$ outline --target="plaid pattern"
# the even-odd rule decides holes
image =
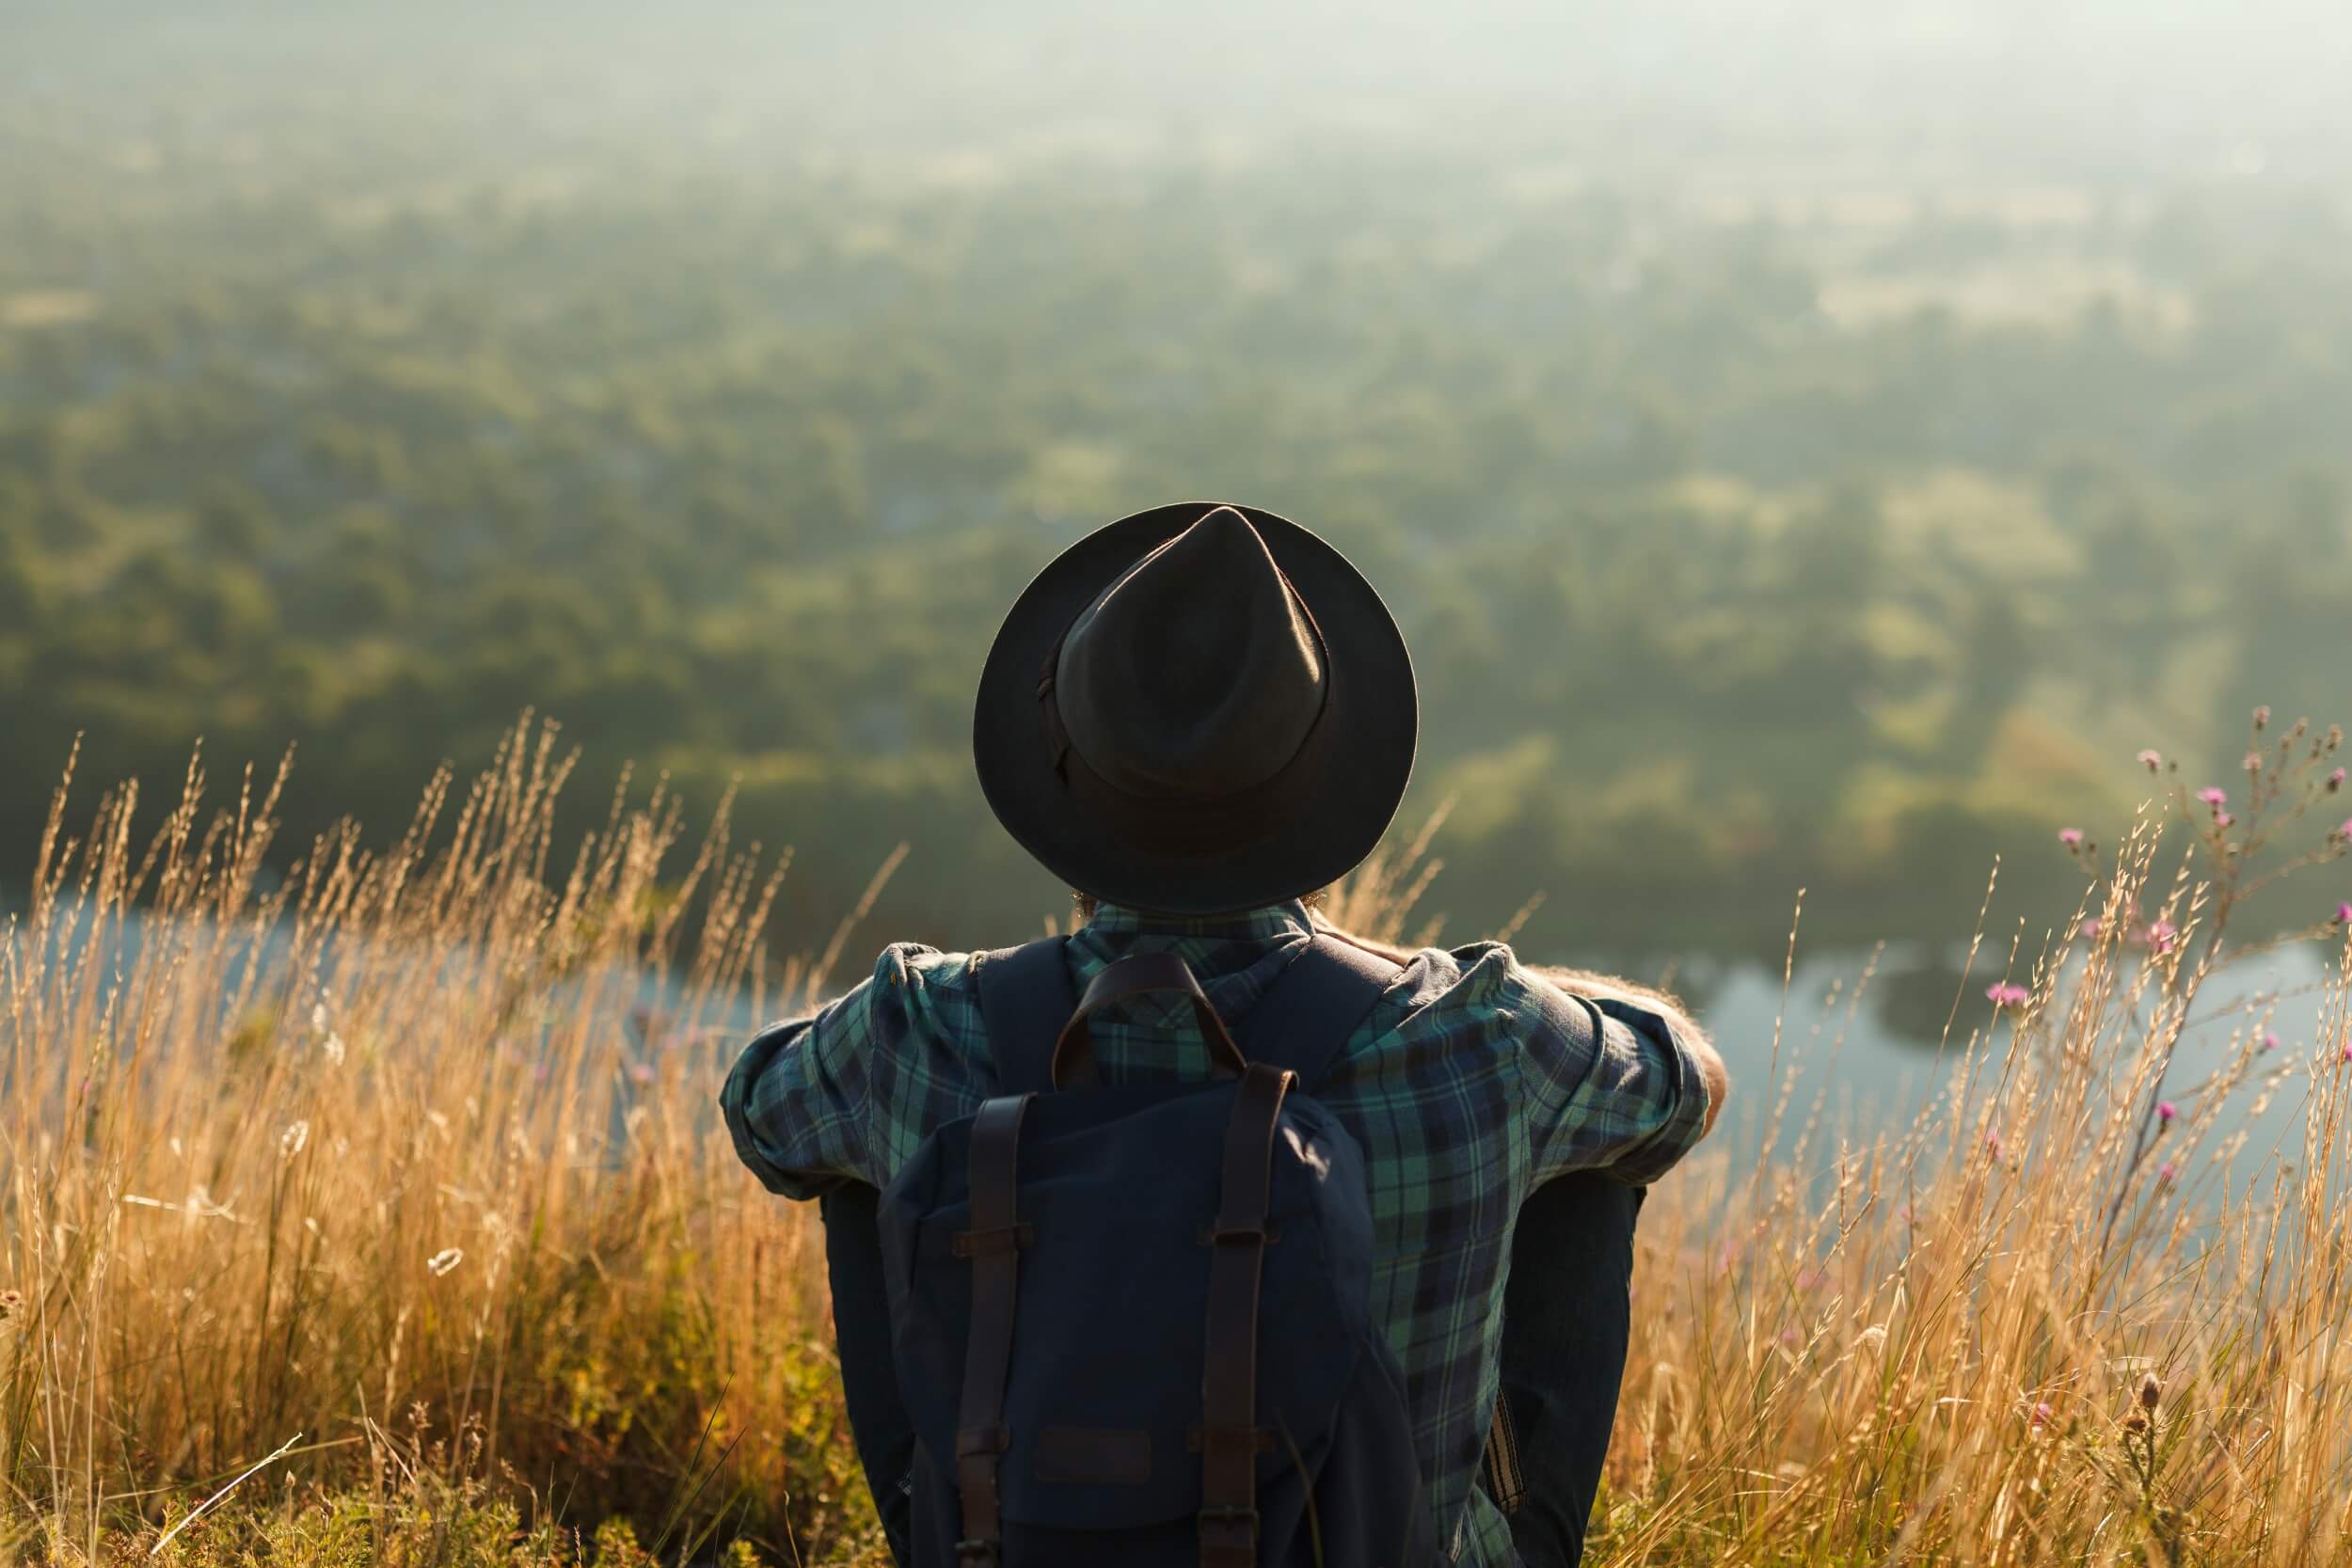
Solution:
[[[1401,1362],[1434,1519],[1458,1562],[1494,1568],[1514,1562],[1505,1518],[1474,1484],[1497,1395],[1504,1275],[1517,1209],[1537,1183],[1570,1171],[1603,1168],[1634,1184],[1652,1181],[1691,1148],[1701,1131],[1707,1093],[1693,1059],[1661,1018],[1634,1006],[1572,997],[1522,967],[1504,944],[1418,953],[1356,1033],[1328,1078],[1311,1090],[1363,1147],[1375,1234],[1373,1309]],[[938,1124],[973,1113],[996,1085],[969,958],[902,943],[884,952],[872,978],[814,1017],[772,1026],[750,1042],[720,1097],[739,1154],[771,1190],[797,1199],[816,1196],[845,1177],[882,1186]],[[1065,943],[1075,990],[1109,962],[1136,952],[1175,952],[1189,964],[1222,1018],[1238,1022],[1313,935],[1309,911],[1297,902],[1203,921],[1152,917],[1106,905]],[[1149,995],[1107,1009],[1089,1025],[1100,1070],[1112,1083],[1205,1078],[1210,1065],[1187,1001]]]

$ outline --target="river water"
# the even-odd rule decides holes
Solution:
[[[1717,1142],[1736,1158],[1752,1158],[1761,1149],[1773,1103],[1787,1098],[1775,1150],[1789,1154],[1809,1121],[1816,1127],[1808,1159],[1832,1158],[1840,1140],[1866,1141],[1903,1124],[1947,1088],[1974,1041],[1994,1071],[2013,1042],[2012,1025],[1985,997],[1986,988],[2002,977],[1999,955],[1979,954],[1970,969],[1963,954],[1889,949],[1874,954],[1800,955],[1790,976],[1748,960],[1719,964],[1695,959],[1672,980],[1714,1038],[1731,1071],[1736,1092]],[[2273,1035],[2279,1042],[2260,1065],[2331,1068],[2344,1044],[2317,1038],[2328,1020],[2328,968],[2317,943],[2268,951],[2207,981],[2176,1056],[2170,1080],[2185,1113],[2196,1109],[2194,1085],[2218,1065]],[[2292,1085],[2249,1129],[2254,1152],[2299,1133],[2302,1096]],[[730,1018],[703,1017],[714,1073],[756,1023],[747,1000]],[[127,966],[144,928],[133,916],[111,960]],[[639,1006],[659,1015],[668,1000],[648,983],[637,998]],[[87,929],[68,928],[59,941],[87,941]],[[0,902],[0,927],[20,904]]]

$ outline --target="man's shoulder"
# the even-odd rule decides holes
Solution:
[[[1373,1021],[1379,1032],[1410,1031],[1415,1025],[1467,1032],[1480,1020],[1501,1018],[1511,1023],[1573,1029],[1582,1026],[1583,1011],[1572,999],[1522,964],[1507,942],[1486,941],[1452,948],[1424,947],[1411,953],[1375,1008]]]
[[[1019,945],[952,952],[917,942],[896,942],[882,948],[868,977],[849,994],[880,1023],[898,1022],[967,1045],[983,1031],[981,974],[992,963],[1001,963],[1022,949]],[[1058,945],[1069,939],[1049,939]]]
[[[920,993],[966,994],[977,1000],[980,971],[991,962],[1000,962],[1024,950],[1022,944],[953,952],[917,942],[896,942],[885,946],[876,959],[870,979],[877,988],[912,990]],[[1068,938],[1047,938],[1057,947],[1067,942]]]
[[[875,961],[871,978],[879,986],[900,988],[912,985],[927,987],[956,987],[969,984],[977,954],[946,951],[922,942],[898,942],[886,944]]]
[[[882,1046],[903,1043],[911,1034],[959,1041],[977,1030],[978,1004],[975,954],[945,951],[921,942],[899,942],[886,945],[875,960],[869,975],[834,1006],[853,1012]]]

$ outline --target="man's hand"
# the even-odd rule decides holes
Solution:
[[[1675,997],[1620,978],[1560,967],[1545,967],[1534,972],[1568,992],[1596,1000],[1613,999],[1652,1011],[1663,1018],[1695,1059],[1708,1096],[1701,1135],[1710,1133],[1729,1091],[1727,1069],[1709,1039]]]

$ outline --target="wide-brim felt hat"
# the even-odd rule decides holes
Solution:
[[[1123,518],[1079,540],[1040,572],[1009,610],[981,672],[973,745],[979,782],[993,813],[1017,842],[1067,885],[1104,902],[1163,913],[1213,914],[1275,904],[1325,887],[1361,863],[1387,832],[1409,783],[1419,722],[1414,674],[1403,634],[1376,591],[1338,550],[1301,526],[1255,507],[1197,502],[1164,505]]]

